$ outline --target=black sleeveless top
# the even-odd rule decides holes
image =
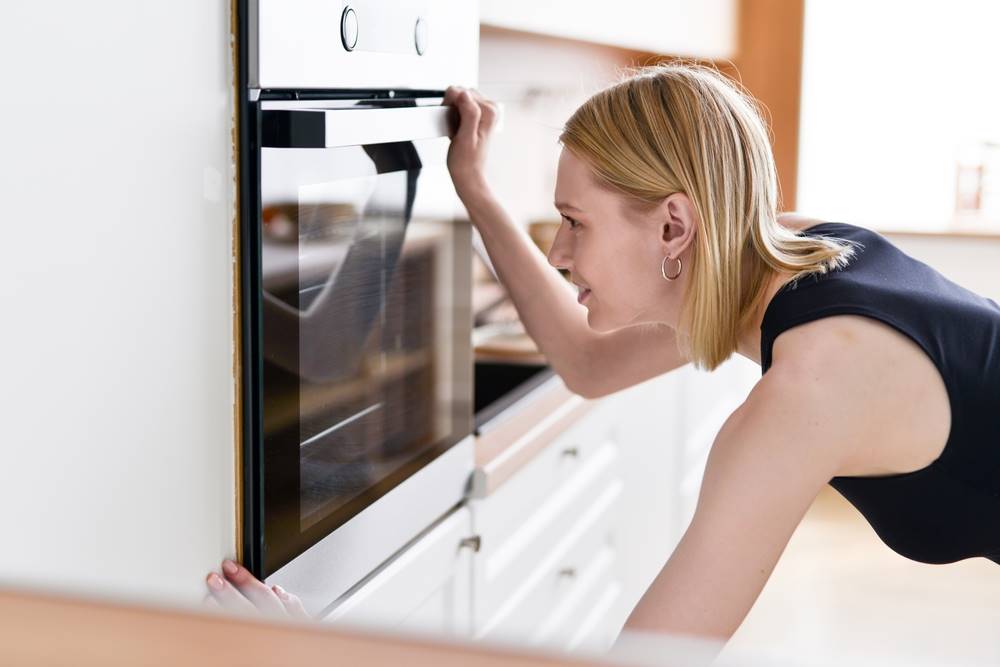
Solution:
[[[781,287],[767,307],[761,325],[761,358],[762,376],[770,368],[773,342],[780,333],[792,327],[827,316],[849,314],[868,316],[886,323],[913,339],[926,353],[938,369],[948,393],[952,419],[948,440],[940,457],[921,470],[872,478],[835,476],[828,483],[861,512],[881,538],[891,549],[910,559],[927,563],[948,563],[980,555],[1000,564],[1000,307],[995,301],[978,295],[946,279],[929,266],[904,253],[878,233],[859,226],[832,222],[815,225],[800,234],[848,239],[863,244],[846,267],[824,274],[811,274]]]

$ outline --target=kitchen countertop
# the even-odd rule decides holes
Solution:
[[[0,664],[26,666],[63,664],[81,667],[208,665],[387,665],[453,667],[551,667],[591,664],[595,662],[481,645],[459,640],[450,641],[350,630],[317,623],[286,620],[274,621],[259,617],[240,617],[209,610],[202,612],[134,606],[112,602],[17,591],[0,591]]]

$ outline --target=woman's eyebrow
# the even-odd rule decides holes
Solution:
[[[583,211],[577,207],[567,202],[555,202],[554,204],[555,208],[560,209],[572,210],[578,212],[582,213]]]

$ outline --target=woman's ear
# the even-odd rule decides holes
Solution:
[[[698,215],[692,203],[685,193],[679,192],[666,197],[657,208],[656,213],[663,255],[674,258],[682,255],[693,242],[699,223]]]

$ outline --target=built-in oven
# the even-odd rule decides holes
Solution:
[[[459,0],[314,2],[302,0],[259,0],[242,6],[241,122],[243,413],[243,561],[257,577],[298,592],[311,612],[318,613],[462,499],[472,470],[473,364],[471,346],[471,231],[445,165],[455,111],[440,104],[447,85],[475,85],[478,24],[474,4]]]

